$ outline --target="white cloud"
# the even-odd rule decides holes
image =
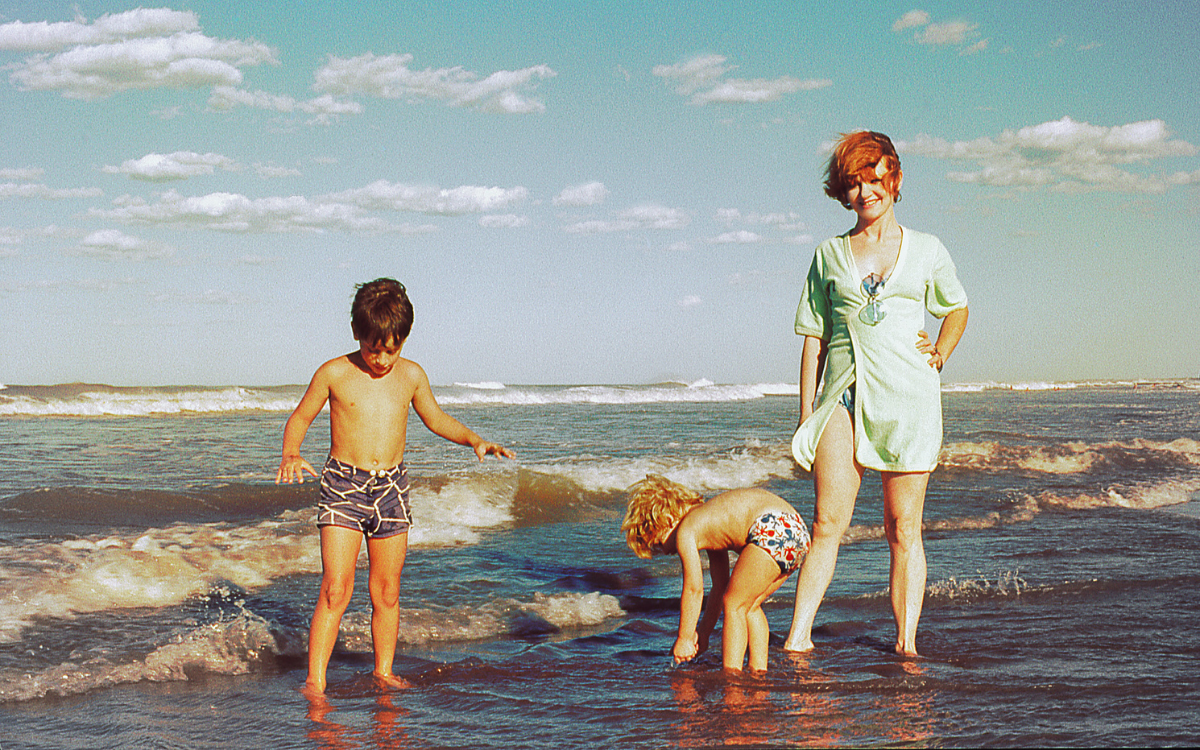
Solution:
[[[275,197],[252,199],[240,194],[218,193],[189,197],[172,190],[161,194],[156,203],[149,203],[139,198],[124,195],[114,201],[114,209],[89,209],[88,216],[132,224],[179,225],[220,231],[246,233],[270,233],[304,231],[392,232],[415,234],[436,231],[431,225],[393,224],[377,217],[369,216],[361,206],[328,198],[311,200],[303,196]]]
[[[486,228],[517,228],[529,225],[529,218],[526,216],[520,216],[513,214],[503,214],[501,215],[485,215],[480,217],[479,224]]]
[[[565,188],[552,201],[554,205],[581,206],[597,205],[603,203],[609,192],[602,182],[595,181]]]
[[[652,70],[653,74],[673,82],[677,93],[691,96],[691,103],[701,106],[710,103],[754,103],[778,100],[787,94],[803,90],[814,90],[832,85],[832,81],[825,79],[799,79],[787,76],[771,79],[748,79],[722,78],[734,67],[727,64],[727,58],[721,55],[704,55],[673,65],[657,65]]]
[[[450,68],[411,70],[408,66],[413,59],[411,54],[378,56],[368,53],[354,58],[329,57],[329,62],[315,73],[314,89],[337,95],[362,95],[413,100],[430,99],[444,102],[450,106],[470,107],[499,113],[518,114],[541,112],[546,109],[543,103],[526,95],[525,91],[536,88],[536,80],[554,77],[557,73],[544,64],[513,71],[497,71],[483,78],[458,66]]]
[[[221,85],[234,86],[242,81],[242,67],[277,62],[272,48],[257,42],[214,39],[194,30],[194,14],[164,14],[165,23],[150,23],[151,17],[122,14],[108,17],[100,32],[81,22],[46,25],[44,33],[32,28],[38,24],[10,23],[0,27],[0,39],[8,39],[7,47],[0,41],[0,48],[29,49],[36,44],[47,50],[64,50],[36,54],[13,66],[10,81],[21,90],[54,90],[69,98],[98,99],[131,89],[170,88],[191,88]],[[73,34],[84,41],[69,41]],[[179,21],[190,17],[189,25]],[[173,30],[185,25],[189,30]]]
[[[702,299],[696,295],[689,295],[680,299],[677,303],[679,307],[686,309],[698,306],[702,303]]]
[[[346,114],[362,114],[363,106],[355,101],[338,99],[328,94],[307,100],[298,100],[289,96],[272,94],[260,91],[249,91],[229,86],[220,85],[214,87],[208,102],[209,107],[216,110],[229,110],[237,106],[243,106],[285,113],[298,112],[314,115],[308,124],[329,124],[335,116]]]
[[[191,13],[164,9],[141,9],[102,16],[90,24],[82,20],[58,23],[38,22],[32,23],[12,22],[0,26],[0,50],[24,52],[52,52],[80,45],[94,45],[114,42],[132,38],[170,35],[181,32],[197,31],[199,26],[196,14]]]
[[[263,233],[306,231],[392,232],[413,234],[436,231],[433,225],[394,224],[371,214],[380,211],[396,211],[448,216],[495,211],[523,201],[528,193],[524,187],[510,188],[467,186],[448,189],[392,183],[381,180],[364,187],[311,198],[303,196],[279,196],[253,199],[241,194],[218,192],[197,196],[185,196],[173,190],[163,192],[153,204],[136,196],[122,196],[114,200],[111,209],[90,209],[89,216],[132,224],[180,225],[230,232]]]
[[[23,198],[32,198],[57,200],[61,199],[98,197],[103,195],[103,191],[98,188],[78,188],[58,189],[52,188],[40,183],[19,183],[9,182],[0,184],[0,198],[16,197]]]
[[[978,28],[978,24],[973,24],[963,21],[952,21],[940,23],[931,23],[915,36],[918,43],[938,46],[964,44],[970,34]]]
[[[984,51],[988,48],[989,42],[989,38],[985,38],[961,50],[960,55],[970,55],[977,54]]]
[[[140,238],[125,234],[117,230],[100,230],[87,235],[69,254],[88,256],[103,260],[122,261],[141,261],[171,257],[175,253],[172,249],[159,243],[149,242]]]
[[[697,92],[692,98],[692,102],[699,105],[715,102],[736,103],[751,103],[775,101],[790,93],[803,90],[814,90],[832,85],[832,81],[827,79],[812,79],[802,80],[786,76],[775,79],[729,79],[721,82],[706,91]]]
[[[151,295],[150,300],[157,304],[179,304],[224,306],[250,304],[256,302],[254,298],[244,295],[238,295],[222,290],[209,289],[201,292],[162,292]]]
[[[233,171],[237,169],[236,163],[227,157],[213,153],[200,154],[193,152],[178,151],[168,154],[151,153],[135,160],[127,160],[119,166],[104,166],[102,172],[113,174],[125,174],[134,179],[156,182],[180,180],[196,176],[212,174],[218,166],[225,171]]]
[[[23,244],[24,238],[21,232],[11,227],[0,227],[0,258],[5,258],[16,257],[19,253],[16,247]]]
[[[710,243],[717,244],[750,244],[762,242],[763,237],[757,233],[746,230],[741,230],[723,233],[709,240]]]
[[[519,186],[512,188],[465,186],[448,189],[440,189],[436,187],[396,183],[380,180],[364,187],[332,194],[325,196],[325,200],[351,204],[365,209],[403,211],[437,215],[458,215],[493,211],[524,201],[527,196],[527,189]]]
[[[1119,168],[1126,165],[1145,164],[1161,158],[1196,156],[1198,148],[1183,140],[1172,139],[1163,120],[1150,120],[1110,127],[1090,125],[1065,117],[1059,120],[1002,132],[997,137],[954,142],[922,135],[909,142],[896,144],[899,150],[953,161],[976,162],[975,170],[950,172],[947,176],[955,181],[988,185],[1027,188],[1045,187],[1059,191],[1102,190],[1125,192],[1163,192],[1169,185],[1188,184],[1189,172],[1167,175],[1141,174]]]
[[[8,180],[31,181],[41,178],[44,174],[44,170],[40,168],[31,168],[4,168],[0,169],[0,180]]]
[[[978,24],[960,20],[940,22],[931,22],[931,16],[927,11],[913,10],[906,13],[893,23],[892,28],[893,32],[900,32],[910,28],[916,28],[913,38],[917,43],[934,46],[970,45],[961,50],[960,54],[965,55],[977,54],[986,50],[989,43],[988,38],[971,43],[972,39],[977,36]]]
[[[564,226],[564,232],[588,234],[638,230],[643,229],[679,229],[684,227],[691,221],[687,214],[681,210],[655,205],[643,205],[624,210],[617,214],[615,218],[610,220],[591,220],[578,222]]]
[[[299,169],[279,166],[280,165],[255,163],[253,167],[258,176],[264,178],[275,178],[301,176],[301,172]]]
[[[910,28],[922,26],[929,23],[931,16],[926,11],[914,9],[906,13],[894,22],[892,26],[893,31],[898,32]]]

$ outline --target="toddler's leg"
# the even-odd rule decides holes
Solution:
[[[306,690],[312,693],[323,693],[326,687],[326,672],[328,663],[339,632],[340,621],[353,593],[355,564],[362,541],[362,534],[358,530],[334,526],[325,526],[320,529],[322,564],[323,572],[321,586],[310,627],[308,650],[308,674],[306,682]]]
[[[370,560],[369,587],[372,604],[372,639],[375,657],[374,676],[391,687],[407,687],[408,683],[394,676],[392,672],[398,634],[398,599],[401,575],[406,555],[408,533],[404,533],[381,539],[368,539],[367,545]]]
[[[723,665],[726,670],[742,670],[747,648],[749,648],[751,670],[766,670],[769,632],[765,615],[761,610],[761,605],[787,578],[780,574],[778,563],[766,552],[752,543],[743,548],[732,573],[724,597],[724,621],[722,635]]]

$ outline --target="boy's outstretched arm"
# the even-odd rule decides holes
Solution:
[[[676,533],[676,546],[682,565],[682,574],[683,582],[680,603],[680,618],[677,639],[671,651],[676,664],[692,659],[700,652],[700,642],[697,624],[703,603],[704,587],[703,571],[696,542],[694,535],[681,530]]]
[[[712,581],[712,587],[708,596],[708,603],[704,610],[704,614],[697,628],[698,640],[698,653],[702,653],[707,650],[710,636],[723,611],[723,598],[729,577],[729,569],[728,552],[724,550],[711,550],[707,552],[710,561],[709,570]]]
[[[433,395],[427,376],[422,368],[415,363],[411,363],[417,383],[412,400],[413,407],[424,424],[433,433],[451,442],[472,447],[481,462],[489,454],[515,459],[515,454],[502,446],[483,439],[456,419],[444,412]]]
[[[329,398],[329,388],[326,369],[323,365],[313,377],[306,392],[285,425],[281,462],[277,472],[276,483],[303,482],[306,471],[314,477],[319,479],[319,475],[311,465],[300,456],[300,449],[308,429]]]

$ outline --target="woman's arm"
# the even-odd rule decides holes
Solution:
[[[964,307],[949,313],[942,321],[937,341],[930,352],[930,366],[935,368],[940,372],[959,342],[965,330],[969,315],[968,308]]]
[[[812,415],[818,385],[824,368],[827,350],[827,343],[822,339],[812,336],[805,336],[801,357],[800,380],[801,424]]]

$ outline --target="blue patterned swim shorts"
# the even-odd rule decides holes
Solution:
[[[754,544],[768,553],[777,562],[782,575],[788,575],[800,566],[810,545],[810,537],[805,524],[798,513],[785,513],[767,512],[758,517],[749,530],[746,544]]]
[[[334,525],[360,531],[368,538],[385,538],[406,532],[412,524],[409,502],[409,486],[406,469],[403,463],[389,469],[365,470],[330,457],[323,467],[317,522],[318,527]]]

